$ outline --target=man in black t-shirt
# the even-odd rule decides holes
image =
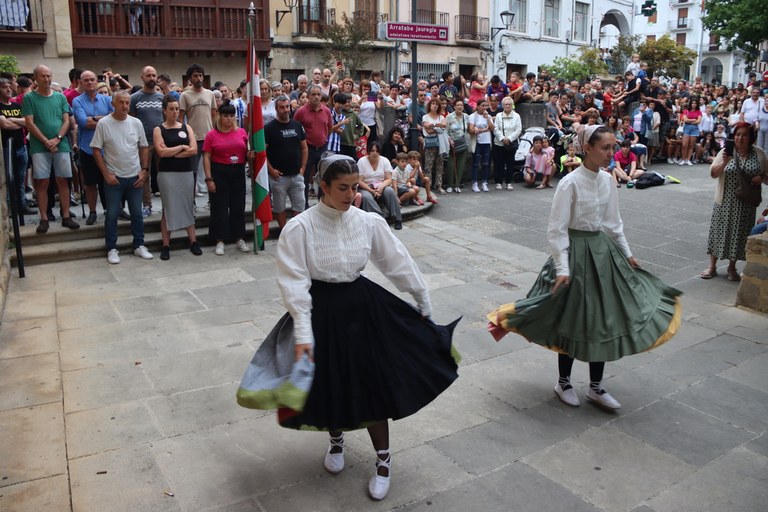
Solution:
[[[24,215],[36,214],[37,210],[28,207],[25,192],[25,177],[28,161],[28,156],[24,133],[25,120],[21,115],[21,105],[10,100],[13,93],[11,80],[0,78],[0,124],[4,161],[8,163],[11,147],[13,152],[11,160],[14,180],[20,203],[20,213]]]
[[[304,174],[308,158],[308,149],[305,133],[302,124],[290,118],[290,99],[282,94],[275,99],[276,118],[265,125],[264,130],[266,146],[268,170],[270,178],[270,189],[272,196],[272,208],[281,230],[287,222],[286,199],[290,197],[291,209],[298,214],[305,209],[304,186]]]

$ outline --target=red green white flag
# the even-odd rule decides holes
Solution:
[[[254,253],[264,249],[264,242],[269,236],[269,225],[272,219],[272,212],[269,194],[269,178],[267,164],[265,139],[259,83],[259,73],[257,56],[254,46],[254,15],[249,17],[248,29],[249,35],[247,74],[249,100],[248,107],[248,115],[250,134],[250,149],[255,152],[252,170],[252,202],[254,229]]]

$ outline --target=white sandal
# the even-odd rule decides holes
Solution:
[[[389,450],[377,450],[376,471],[369,483],[369,494],[371,498],[378,501],[384,499],[388,492],[390,485],[390,477],[389,472],[387,476],[380,476],[378,473],[378,467],[385,467],[389,470],[391,465],[391,456]],[[386,455],[386,458],[382,460],[378,455]]]
[[[344,458],[344,439],[343,434],[337,437],[330,436],[330,444],[324,459],[324,467],[330,474],[339,474],[344,468],[345,463]],[[331,453],[332,449],[336,447],[340,447],[342,451],[338,453]]]

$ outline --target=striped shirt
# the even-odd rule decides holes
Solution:
[[[340,153],[341,134],[333,130],[330,135],[327,144],[327,149],[335,153]],[[331,109],[333,121],[334,126],[344,120],[346,117],[343,112],[337,113],[335,109]]]

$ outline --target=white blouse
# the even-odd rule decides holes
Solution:
[[[410,293],[414,298],[422,315],[431,317],[431,304],[426,284],[417,266],[403,245],[391,232],[386,222],[381,216],[355,208],[342,212],[326,205],[322,201],[290,220],[281,233],[277,247],[277,279],[284,303],[293,318],[296,344],[314,343],[311,320],[312,301],[309,291],[312,279],[333,283],[352,282],[358,278],[369,261],[402,291]]]
[[[554,196],[548,227],[548,238],[551,255],[555,263],[557,276],[570,276],[568,256],[569,240],[568,229],[587,231],[603,231],[615,241],[626,258],[633,256],[623,232],[623,224],[619,210],[617,189],[610,174],[602,171],[594,172],[582,166],[561,179]]]
[[[367,155],[358,160],[357,164],[360,178],[366,183],[370,184],[382,182],[387,179],[387,173],[391,174],[393,170],[390,161],[386,158],[380,156],[378,162],[377,166],[374,170]]]

